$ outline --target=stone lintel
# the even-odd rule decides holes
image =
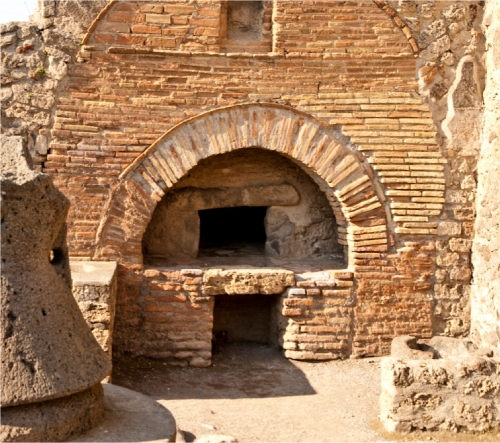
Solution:
[[[295,285],[295,278],[293,272],[285,269],[269,268],[267,269],[236,268],[232,269],[212,269],[205,271],[203,279],[202,290],[203,295],[238,294],[280,294],[284,292],[286,288]]]

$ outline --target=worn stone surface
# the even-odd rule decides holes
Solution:
[[[214,434],[205,434],[207,435],[202,435],[196,438],[195,442],[200,443],[237,443],[238,441],[237,439],[231,436],[226,435]]]
[[[86,432],[96,426],[103,420],[104,410],[104,395],[102,386],[99,382],[97,385],[78,393],[52,400],[24,405],[5,408],[1,409],[2,418],[1,435],[1,440],[5,442],[49,442],[66,441],[76,435]]]
[[[2,308],[2,383],[1,402],[3,407],[7,407],[45,401],[82,391],[98,383],[110,371],[110,363],[91,334],[71,294],[71,281],[66,243],[66,232],[65,219],[68,208],[68,201],[53,185],[49,176],[32,171],[28,163],[29,155],[23,145],[21,137],[2,138]],[[67,354],[71,348],[76,352]]]
[[[500,346],[500,299],[498,287],[500,276],[500,258],[498,253],[500,237],[500,195],[498,191],[498,166],[500,162],[500,52],[498,46],[500,38],[500,30],[498,19],[500,12],[500,5],[496,2],[487,2],[484,25],[487,49],[486,56],[486,64],[487,72],[484,99],[485,104],[481,145],[481,154],[478,164],[478,194],[476,203],[477,215],[475,222],[475,236],[473,245],[472,260],[474,267],[474,284],[472,292],[471,311],[471,332],[477,341],[487,346]]]
[[[115,262],[92,262],[70,261],[70,265],[72,277],[72,292],[85,319],[98,343],[112,360],[112,336],[114,324],[116,307],[116,296],[117,282],[116,280],[117,266]]]
[[[104,383],[104,410],[101,416],[101,422],[86,433],[78,436],[74,436],[66,441],[79,442],[147,442],[151,441],[172,442],[176,441],[176,421],[169,409],[148,396],[121,386]]]
[[[396,358],[407,359],[418,359],[422,360],[427,359],[432,359],[434,355],[434,352],[425,351],[421,349],[418,343],[416,338],[411,336],[401,336],[393,338],[391,345],[391,356]]]
[[[500,395],[499,359],[476,355],[468,350],[470,346],[458,339],[447,337],[436,337],[424,343],[442,358],[425,361],[394,355],[382,359],[382,391],[380,400],[382,421],[388,431],[407,432],[418,429],[423,430],[460,431],[484,431],[498,427],[500,423],[500,415],[499,411]]]

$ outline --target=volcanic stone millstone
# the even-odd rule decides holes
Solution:
[[[66,227],[65,222],[69,204],[67,200],[53,185],[49,176],[32,171],[20,136],[3,139],[2,154],[2,247],[1,280],[2,302],[1,310],[2,358],[2,382],[1,403],[3,408],[48,401],[84,391],[99,383],[110,370],[110,362],[91,334],[71,293],[71,281],[66,246]]]

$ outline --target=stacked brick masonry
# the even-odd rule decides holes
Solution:
[[[354,309],[355,329],[352,352],[356,357],[388,354],[392,337],[406,334],[412,329],[419,337],[430,337],[432,333],[433,306],[431,284],[435,266],[434,241],[425,240],[423,241],[407,241],[396,253],[370,252],[355,253],[356,305]]]
[[[113,191],[99,226],[95,257],[105,257],[127,262],[142,263],[141,245],[142,237],[157,202],[176,182],[201,160],[213,156],[252,146],[273,150],[297,161],[314,177],[321,190],[327,193],[339,230],[339,242],[345,245],[352,244],[353,250],[369,251],[387,249],[388,240],[386,215],[383,209],[384,195],[370,179],[371,170],[368,164],[342,143],[343,135],[308,115],[284,106],[269,104],[250,104],[223,108],[208,112],[186,121],[169,131],[135,160],[120,177],[119,184]]]
[[[391,0],[386,2],[397,14],[411,31],[418,46],[419,54],[416,65],[419,82],[419,92],[423,97],[427,97],[432,116],[440,134],[438,143],[446,160],[444,182],[446,188],[444,209],[438,231],[437,246],[438,253],[434,287],[436,304],[433,328],[434,332],[457,336],[467,334],[469,330],[469,305],[471,270],[470,250],[474,234],[473,223],[475,217],[476,169],[479,154],[482,105],[484,38],[481,30],[484,2],[473,1],[401,2]]]
[[[308,359],[315,360],[345,358],[350,355],[354,330],[354,315],[353,308],[355,301],[353,273],[344,271],[336,271],[330,278],[326,278],[312,274],[307,278],[297,278],[296,286],[288,289],[282,296],[279,307],[282,315],[289,318],[279,343],[285,351],[285,356],[294,359]]]
[[[160,358],[174,364],[181,364],[188,361],[191,366],[206,366],[210,364],[213,317],[213,297],[203,296],[201,289],[203,271],[196,269],[173,270],[149,268],[144,270],[144,278],[138,303],[141,307],[141,317],[142,323],[139,327],[140,340],[130,344],[127,351],[135,350],[135,354],[144,355],[155,358]]]
[[[145,267],[142,273],[143,277],[140,296],[137,302],[141,309],[141,321],[137,329],[137,335],[129,337],[125,343],[121,338],[117,340],[123,347],[118,352],[128,352],[135,356],[144,355],[154,358],[159,358],[173,364],[197,366],[205,366],[210,364],[214,297],[206,294],[203,288],[203,269],[174,269]],[[327,359],[344,358],[349,355],[353,331],[353,273],[338,270],[330,279],[314,281],[302,279],[283,293],[278,304],[279,323],[283,325],[279,340],[284,349],[286,357],[298,359]]]
[[[326,277],[322,273],[296,274],[296,285],[288,288],[282,295],[276,308],[280,330],[279,342],[288,358],[317,360],[345,358],[352,354],[359,357],[387,353],[394,334],[404,334],[410,331],[418,332],[423,336],[430,336],[430,305],[428,296],[429,284],[415,282],[416,275],[409,275],[410,269],[418,259],[428,264],[429,260],[425,253],[415,253],[416,245],[412,245],[406,256],[407,261],[399,267],[408,273],[406,282],[398,282],[403,276],[401,272],[391,280],[391,275],[382,272],[377,275],[358,275],[355,281],[353,273],[348,271],[332,271]],[[172,364],[203,366],[210,364],[214,298],[203,289],[203,269],[136,268],[135,277],[130,266],[122,266],[122,275],[136,282],[135,292],[140,286],[140,296],[136,299],[131,293],[131,300],[123,302],[121,323],[134,322],[133,334],[127,327],[118,328],[115,337],[117,354],[143,355],[164,360]],[[132,298],[135,304],[134,310],[130,304]],[[398,315],[394,315],[394,310],[399,310]],[[379,287],[385,283],[386,288]]]
[[[373,166],[379,187],[384,190],[391,208],[392,234],[401,239],[413,234],[428,239],[439,233],[444,244],[448,242],[450,231],[438,231],[437,226],[445,198],[445,182],[443,159],[434,139],[435,129],[428,109],[415,94],[418,87],[414,78],[415,62],[407,40],[380,9],[370,2],[302,2],[279,2],[275,4],[273,30],[273,54],[219,54],[217,35],[208,35],[219,26],[217,3],[182,3],[187,9],[173,12],[157,3],[131,3],[121,2],[103,15],[81,51],[81,60],[87,63],[71,67],[69,86],[60,98],[52,133],[53,141],[45,170],[54,174],[57,183],[75,203],[70,216],[73,255],[89,258],[104,204],[119,173],[164,132],[187,118],[209,109],[250,101],[284,103],[309,113],[333,125],[342,125],[342,131]],[[402,254],[384,257],[383,251],[361,253],[356,256],[359,272],[368,274],[375,288],[367,286],[366,297],[374,289],[384,295],[404,287],[413,304],[412,291],[429,307],[429,290],[410,285],[393,271],[400,265],[404,276],[411,275],[403,264],[407,247],[431,260],[434,253],[432,240],[397,242]],[[455,318],[463,322],[465,314],[455,311],[460,302],[450,305],[443,317],[448,323]],[[456,259],[455,254],[443,259],[443,267],[466,264],[466,251]],[[432,280],[428,273],[429,261],[424,260],[422,281],[424,285]],[[377,330],[364,327],[365,341]],[[446,325],[434,325],[435,333],[445,329]],[[139,9],[147,6],[156,10],[148,12]],[[458,225],[447,223],[446,227],[453,230]],[[174,36],[184,26],[184,35]],[[381,313],[373,308],[372,317]],[[383,345],[372,345],[379,352]],[[358,297],[366,290],[360,286]],[[381,316],[380,328],[385,329]]]
[[[351,17],[345,17],[348,29],[357,34],[359,25],[372,35],[363,34],[358,48],[344,48],[350,41],[350,34],[339,53],[334,47],[326,48],[326,55],[309,49],[307,53],[289,53],[287,57],[221,57],[217,54],[210,57],[194,56],[189,60],[179,53],[138,55],[91,52],[93,61],[104,62],[101,67],[93,63],[77,67],[68,91],[61,99],[53,137],[66,140],[62,143],[54,142],[46,168],[59,176],[74,170],[99,172],[87,186],[97,190],[102,182],[113,183],[112,177],[171,126],[208,108],[251,100],[260,100],[284,102],[313,114],[333,124],[343,124],[346,133],[372,145],[364,148],[368,156],[375,148],[382,151],[374,163],[385,163],[383,156],[392,156],[394,150],[416,150],[415,157],[430,149],[436,149],[433,138],[434,132],[425,107],[411,93],[416,87],[407,81],[413,74],[413,60],[409,58],[405,40],[379,10],[371,4],[368,10],[380,20],[373,29],[366,15],[366,5],[361,3],[355,11],[365,14],[356,21]],[[418,183],[435,184],[425,166],[412,165],[412,176],[420,175]],[[372,51],[386,48],[389,37],[398,49],[398,57],[379,56]],[[77,250],[83,255],[91,243],[80,237]],[[429,225],[416,227],[407,224],[416,220],[403,220],[401,227],[412,229],[429,229]],[[413,189],[413,201],[427,194],[429,190]],[[310,29],[325,22],[311,13]],[[327,27],[324,38],[339,37],[334,28]],[[342,7],[330,12],[333,18],[341,19]],[[405,163],[427,162],[423,159],[404,159]],[[92,232],[91,219],[96,217],[91,211],[86,218]],[[107,79],[110,83],[104,94],[102,85]],[[130,94],[138,88],[143,93],[135,97]],[[135,47],[125,47],[124,52],[139,50]],[[379,92],[388,89],[399,91],[391,94]],[[415,189],[418,185],[416,178],[411,181]],[[382,47],[373,49],[373,43],[377,43]],[[305,15],[300,23],[308,23]],[[106,60],[114,62],[106,68]],[[419,209],[427,209],[422,201]],[[365,81],[369,71],[371,81]],[[79,236],[91,234],[80,231]],[[331,27],[341,22],[332,21]],[[425,223],[429,219],[417,219]],[[387,179],[396,182],[397,178]]]
[[[381,267],[388,247],[387,228],[379,200],[372,200],[376,193],[365,169],[356,162],[352,153],[332,139],[326,127],[304,114],[276,105],[250,105],[227,108],[204,114],[181,125],[169,133],[150,148],[124,173],[108,207],[100,228],[98,257],[139,263],[141,253],[140,248],[142,235],[156,204],[166,190],[198,161],[216,153],[227,152],[247,146],[263,146],[286,154],[301,161],[324,180],[323,185],[337,196],[333,210],[339,214],[338,221],[341,226],[348,221],[343,240],[350,244],[353,252],[363,254],[363,258],[383,258],[370,266],[359,266],[358,283],[361,287],[364,278],[363,271],[380,271],[366,274],[367,279],[386,278],[386,298],[365,297],[365,293],[360,292],[359,305],[369,312],[365,321],[358,322],[361,326],[367,325],[359,342],[359,355],[383,352],[394,333],[398,314],[406,320],[423,318],[428,324],[411,322],[400,325],[403,331],[426,335],[430,327],[429,300],[425,309],[412,303],[397,305],[400,290],[404,295],[408,290],[408,282],[399,283],[403,275],[390,276],[397,268]],[[335,318],[339,315],[328,309],[321,314],[323,323]],[[352,339],[339,345],[345,357],[350,352]],[[425,269],[421,266],[416,269],[419,282],[429,276],[419,274]],[[367,308],[366,303],[373,307],[378,304],[385,307],[385,311]],[[212,129],[223,126],[227,128],[227,133],[220,133]],[[396,305],[399,310],[396,316],[387,303]],[[193,151],[188,141],[192,139],[198,140]],[[331,338],[324,337],[331,343],[337,339],[330,330]],[[318,357],[327,358],[326,354],[316,351]],[[332,152],[325,150],[326,146],[335,147]],[[386,327],[385,336],[380,333],[385,323]],[[313,321],[318,321],[318,310],[313,317]],[[294,154],[295,150],[303,152],[304,156]],[[307,351],[299,351],[294,355],[302,355]],[[415,315],[412,309],[418,309],[420,313]],[[366,347],[367,341],[371,341],[371,348]],[[349,304],[354,305],[357,300],[351,300]]]

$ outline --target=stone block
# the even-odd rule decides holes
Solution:
[[[202,292],[205,295],[230,294],[281,294],[286,288],[295,285],[294,273],[285,269],[274,268],[256,269],[235,268],[233,269],[209,269],[205,272],[203,277]]]
[[[112,358],[112,338],[116,305],[117,273],[116,275],[117,266],[116,262],[97,262],[71,261],[70,266],[72,274],[72,292],[94,336],[105,352]]]
[[[285,291],[287,296],[305,296],[306,294],[306,290],[302,288],[290,288]]]

